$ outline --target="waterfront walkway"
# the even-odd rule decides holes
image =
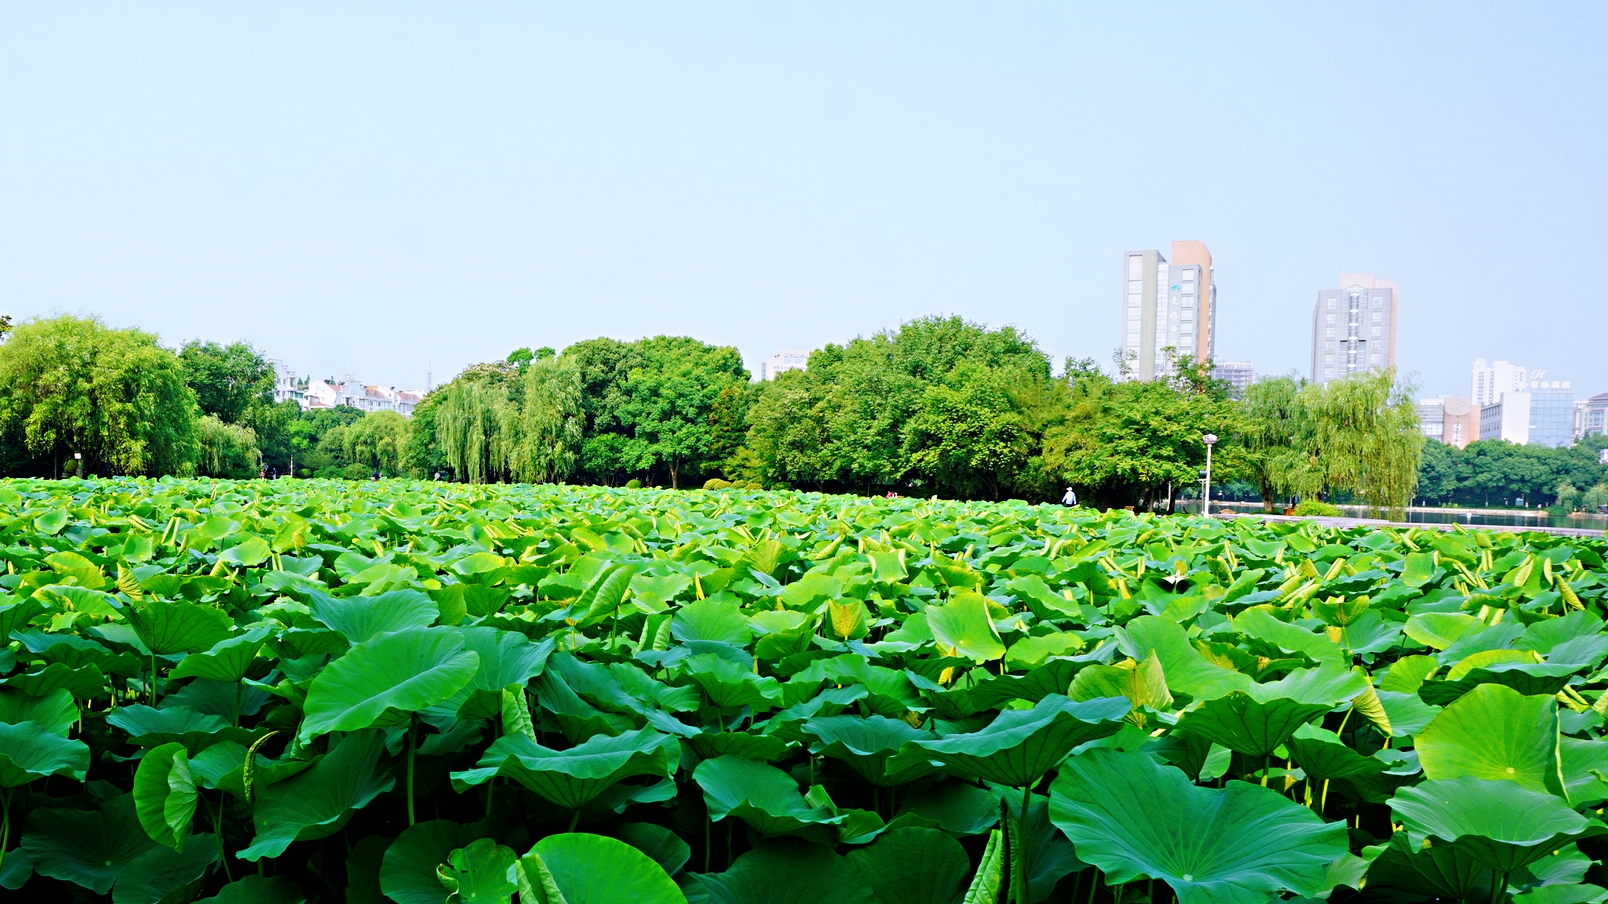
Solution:
[[[1481,530],[1518,533],[1540,532],[1563,536],[1602,538],[1606,533],[1600,529],[1539,526],[1494,525],[1475,523],[1404,522],[1354,517],[1302,516],[1279,515],[1260,512],[1219,511],[1213,513],[1213,517],[1226,519],[1241,518],[1257,518],[1269,521],[1312,521],[1327,527],[1348,528],[1361,526],[1418,528],[1436,530],[1451,530],[1458,527]]]

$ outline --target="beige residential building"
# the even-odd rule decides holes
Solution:
[[[1124,287],[1120,349],[1124,365],[1118,378],[1148,380],[1171,374],[1174,356],[1187,355],[1200,364],[1212,359],[1215,349],[1216,290],[1212,255],[1202,241],[1184,240],[1171,243],[1171,263],[1156,250],[1130,251],[1124,256]]]

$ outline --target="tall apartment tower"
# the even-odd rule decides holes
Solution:
[[[1471,400],[1476,407],[1491,405],[1499,401],[1504,392],[1521,392],[1528,389],[1532,377],[1539,379],[1544,373],[1538,372],[1532,375],[1526,367],[1499,360],[1490,365],[1481,357],[1475,360],[1472,367]]]
[[[1320,291],[1314,312],[1312,352],[1312,380],[1320,384],[1365,371],[1393,369],[1395,365],[1398,299],[1398,290],[1394,283],[1365,274],[1344,274],[1339,279],[1340,288]]]
[[[1188,355],[1201,364],[1213,357],[1215,348],[1216,289],[1211,254],[1201,241],[1173,241],[1171,263],[1156,250],[1129,251],[1124,258],[1125,284],[1120,351],[1125,365],[1120,378],[1149,380],[1172,373],[1173,355]]]

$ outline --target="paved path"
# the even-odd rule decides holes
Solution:
[[[1272,521],[1312,521],[1327,527],[1346,528],[1361,526],[1396,527],[1448,530],[1458,527],[1491,531],[1520,533],[1539,532],[1557,535],[1602,538],[1605,534],[1604,530],[1579,528],[1538,526],[1489,525],[1474,523],[1457,523],[1399,522],[1377,519],[1342,517],[1276,515],[1258,512],[1230,512],[1213,512],[1213,517],[1227,519],[1248,517]]]

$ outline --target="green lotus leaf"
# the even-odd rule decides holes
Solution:
[[[617,839],[585,833],[567,833],[545,837],[519,860],[516,869],[521,902],[541,902],[545,904],[616,904],[621,901],[636,904],[686,904],[686,897],[660,866],[640,851]]]
[[[774,762],[787,756],[793,746],[777,735],[758,735],[747,732],[702,732],[687,738],[686,742],[701,759],[710,759],[721,756],[730,755],[767,762]]]
[[[500,717],[503,690],[511,686],[523,687],[533,678],[541,674],[556,645],[551,638],[535,643],[521,634],[483,627],[460,629],[466,648],[478,655],[479,662],[472,680],[453,697],[459,717],[469,719]]]
[[[1394,835],[1388,843],[1371,850],[1375,852],[1366,874],[1366,882],[1370,889],[1388,889],[1403,894],[1433,899],[1440,898],[1460,901],[1474,899],[1482,892],[1488,895],[1492,887],[1494,878],[1491,870],[1483,866],[1464,848],[1447,844],[1436,844],[1415,848],[1404,831]]]
[[[186,656],[171,673],[172,678],[197,678],[226,683],[236,683],[244,679],[255,658],[267,641],[272,630],[270,626],[257,626],[240,635],[220,641],[208,650]]]
[[[1062,695],[1049,695],[1028,710],[1010,710],[1000,713],[985,729],[929,741],[909,741],[888,768],[899,771],[909,762],[932,761],[951,774],[1019,787],[1034,784],[1079,745],[1117,733],[1131,708],[1127,698],[1109,697],[1077,702]]]
[[[988,598],[974,591],[964,591],[956,594],[946,605],[926,608],[927,624],[942,655],[952,657],[965,657],[977,662],[993,661],[1004,657],[1006,650],[990,614]]]
[[[1432,552],[1411,552],[1404,557],[1401,578],[1402,583],[1407,586],[1416,588],[1427,584],[1434,576],[1437,569],[1437,563],[1436,554]]]
[[[662,867],[669,875],[674,876],[680,872],[691,857],[691,847],[668,828],[650,823],[625,823],[617,827],[616,832],[619,838],[647,855]]]
[[[1310,724],[1302,724],[1285,743],[1295,762],[1310,779],[1321,780],[1347,779],[1381,774],[1388,768],[1386,762],[1371,756],[1365,756],[1349,747],[1334,733]]]
[[[1599,805],[1608,798],[1608,741],[1574,738],[1565,736],[1560,738],[1560,763],[1564,780],[1567,799],[1576,807]]]
[[[613,564],[600,573],[583,591],[570,609],[580,625],[596,624],[618,616],[635,572],[635,565],[628,563]]]
[[[1164,671],[1156,654],[1152,651],[1143,662],[1127,662],[1126,667],[1095,665],[1078,672],[1068,693],[1073,700],[1087,700],[1102,697],[1126,697],[1134,708],[1147,707],[1154,710],[1162,711],[1172,708],[1174,700],[1166,685]]]
[[[565,751],[543,747],[524,735],[505,735],[497,739],[483,755],[475,768],[450,774],[456,786],[477,786],[498,775],[509,777],[554,804],[572,810],[579,809],[625,778],[640,775],[670,777],[679,763],[680,749],[673,737],[645,728],[614,736],[600,735]]]
[[[990,788],[1007,807],[1008,831],[1015,837],[1011,839],[1011,849],[1019,852],[1022,858],[1030,901],[1042,901],[1049,898],[1062,877],[1090,866],[1077,857],[1072,844],[1050,821],[1048,796],[1030,794],[1026,821],[1021,819],[1022,793],[1017,789],[993,784]]]
[[[1425,776],[1432,781],[1465,777],[1510,781],[1534,791],[1562,793],[1558,705],[1552,697],[1525,696],[1503,685],[1482,684],[1443,710],[1413,741]]]
[[[1241,754],[1255,758],[1267,757],[1300,727],[1330,711],[1338,704],[1354,698],[1367,689],[1367,681],[1362,675],[1331,664],[1316,668],[1299,670],[1278,681],[1250,686],[1198,704],[1179,718],[1179,726]]]
[[[1003,675],[979,682],[967,692],[967,700],[979,709],[1004,708],[1012,700],[1023,700],[1034,703],[1052,694],[1072,695],[1068,691],[1080,670],[1100,663],[1098,653],[1083,657],[1051,659],[1021,675]],[[1010,648],[1013,652],[1025,641],[1019,641]]]
[[[59,689],[66,689],[75,699],[85,700],[106,695],[107,678],[97,665],[87,665],[76,668],[70,667],[63,663],[51,663],[43,668],[7,677],[0,684],[32,697],[46,697]]]
[[[908,761],[905,767],[896,771],[889,771],[888,762],[906,742],[937,739],[933,733],[915,728],[903,720],[874,715],[863,718],[854,716],[840,715],[809,720],[801,728],[802,732],[814,739],[810,752],[845,762],[868,782],[881,787],[895,786],[935,770],[928,763]]]
[[[125,617],[141,643],[156,656],[205,651],[232,635],[233,622],[227,613],[215,607],[185,602],[166,602],[156,601],[126,610]]]
[[[159,709],[139,704],[116,707],[107,717],[107,724],[126,732],[134,745],[150,748],[176,742],[180,743],[193,755],[218,739],[250,740],[250,732],[233,728],[228,721],[218,716],[202,714],[186,707],[174,706]]]
[[[1005,885],[1006,846],[1003,830],[995,829],[990,834],[980,863],[971,883],[967,889],[961,904],[996,904]]]
[[[1249,676],[1209,661],[1196,649],[1181,625],[1170,619],[1158,616],[1141,616],[1130,621],[1118,632],[1118,644],[1122,652],[1136,661],[1141,661],[1154,652],[1162,666],[1167,686],[1171,691],[1186,694],[1198,700],[1221,696],[1232,690],[1243,690],[1255,684]]]
[[[324,838],[340,830],[354,812],[394,786],[395,780],[388,765],[381,761],[385,751],[383,735],[375,730],[345,735],[331,751],[304,772],[259,789],[253,815],[257,832],[251,844],[236,855],[241,859],[256,861],[262,857],[278,857],[294,841]]]
[[[98,810],[39,808],[30,812],[21,842],[37,874],[74,883],[101,895],[107,894],[118,878],[137,857],[158,847],[141,828],[131,795],[121,795],[102,803]]]
[[[687,658],[683,665],[683,673],[700,687],[713,705],[723,708],[736,708],[747,706],[756,711],[764,711],[780,705],[783,699],[782,687],[774,677],[756,675],[749,668],[713,653],[702,653]]]
[[[1528,789],[1513,781],[1461,777],[1427,782],[1398,791],[1389,803],[1415,841],[1430,836],[1463,848],[1485,867],[1506,875],[1543,857],[1568,842],[1608,832],[1608,826],[1574,812],[1560,797]]]
[[[442,882],[438,874],[438,867],[447,862],[451,852],[462,847],[470,838],[459,823],[443,819],[421,822],[403,829],[385,850],[379,870],[379,884],[384,895],[399,904],[444,904],[450,891]]]
[[[265,877],[249,875],[223,886],[217,895],[199,900],[193,904],[305,904],[307,897],[295,882],[285,877]]]
[[[66,736],[80,716],[80,712],[71,693],[64,689],[58,689],[42,697],[32,697],[12,688],[0,688],[0,724],[15,724],[34,721],[53,733]]]
[[[873,887],[850,860],[821,845],[793,842],[771,841],[742,854],[727,871],[717,874],[702,874],[694,879],[703,886],[709,904],[794,904],[874,904]]]
[[[785,772],[767,764],[732,756],[723,756],[700,763],[692,777],[702,790],[711,821],[720,821],[732,815],[744,821],[762,835],[771,836],[790,834],[815,825],[839,825],[846,819],[829,807],[812,805],[799,790],[797,783]]]
[[[133,780],[133,795],[137,816],[148,835],[160,844],[183,851],[185,837],[189,834],[197,806],[196,786],[189,769],[187,753],[184,744],[173,742],[151,749],[140,761]]]
[[[52,730],[52,726],[30,721],[14,723],[0,723],[0,787],[15,788],[52,775],[60,775],[84,782],[91,762],[90,748],[81,741],[67,738]]]
[[[686,604],[677,609],[671,620],[671,634],[675,639],[683,642],[699,640],[728,643],[741,647],[746,646],[752,638],[753,630],[748,619],[734,603],[710,598]]]
[[[848,859],[870,886],[877,900],[883,904],[955,904],[964,894],[971,869],[969,857],[959,843],[946,833],[937,829],[913,827],[891,830],[882,834],[871,845],[848,852]]]
[[[232,565],[251,567],[260,565],[270,557],[273,551],[266,540],[256,535],[248,535],[242,542],[229,547],[218,554],[218,561]]]
[[[430,627],[441,616],[438,604],[425,593],[417,590],[394,590],[371,596],[334,597],[317,591],[308,592],[308,605],[317,620],[343,636],[355,646],[383,634]]]
[[[488,838],[481,838],[449,854],[446,863],[437,868],[437,876],[440,882],[451,894],[449,900],[466,904],[509,904],[518,884],[509,875],[514,872],[518,858],[514,851]]]
[[[952,782],[937,785],[915,793],[901,801],[899,817],[911,816],[935,826],[953,835],[966,836],[981,834],[996,826],[1001,821],[998,797],[975,785]]]
[[[1221,789],[1195,787],[1180,770],[1160,765],[1145,754],[1094,748],[1065,762],[1051,788],[1051,820],[1074,842],[1078,856],[1100,868],[1113,886],[1145,875],[1169,883],[1181,904],[1232,904],[1263,900],[1285,889],[1311,898],[1328,890],[1329,865],[1347,853],[1346,826],[1340,823],[1325,824],[1316,814],[1268,789],[1232,780]]]
[[[304,706],[305,717],[298,735],[304,741],[331,731],[354,731],[373,726],[388,727],[408,721],[408,715],[445,701],[472,681],[478,667],[478,655],[467,649],[459,631],[451,629],[409,628],[375,636],[357,645],[330,664],[311,681]]]
[[[117,878],[112,891],[112,904],[160,904],[165,901],[183,900],[194,894],[203,879],[221,859],[216,836],[209,834],[196,835],[186,850],[176,851],[166,847],[157,847],[146,851],[130,862]]]
[[[1280,620],[1265,606],[1256,606],[1245,610],[1233,618],[1234,627],[1245,635],[1272,645],[1282,651],[1303,656],[1317,664],[1328,663],[1339,666],[1348,663],[1350,658],[1337,643],[1324,634],[1317,633]]]

